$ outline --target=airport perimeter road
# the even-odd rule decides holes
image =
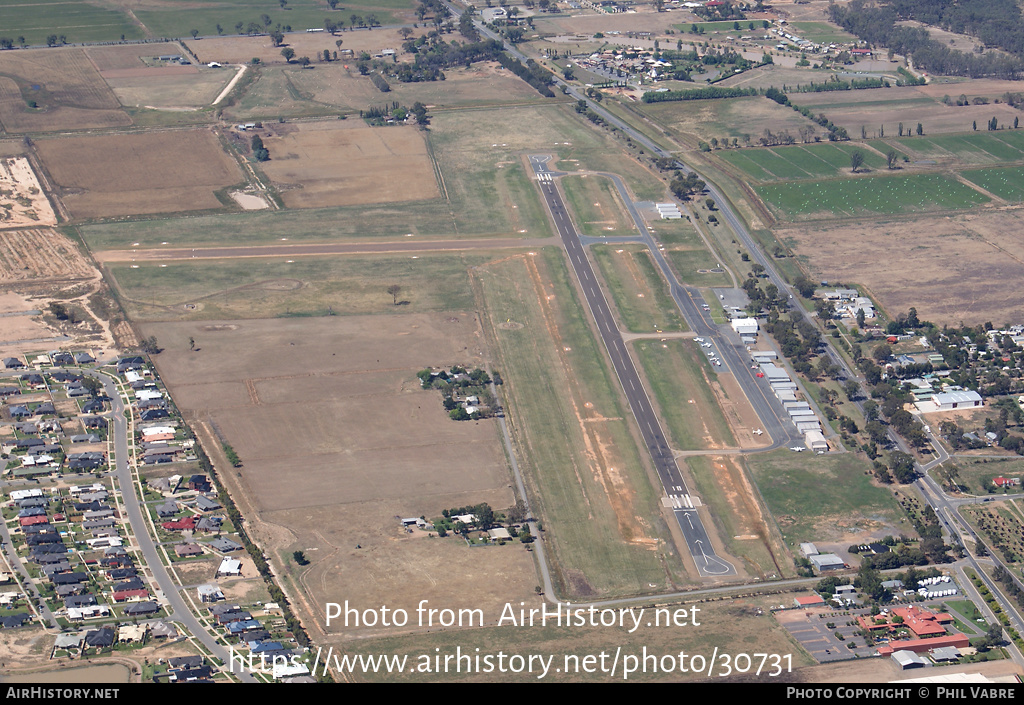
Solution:
[[[530,159],[550,216],[569,256],[569,260],[610,357],[615,371],[651,456],[666,493],[675,500],[674,512],[698,572],[703,577],[723,577],[737,575],[734,566],[717,556],[699,515],[689,499],[689,493],[657,417],[616,324],[603,291],[599,285],[584,248],[567,212],[553,179],[562,173],[547,170],[548,155],[531,155]]]

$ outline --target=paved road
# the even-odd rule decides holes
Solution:
[[[722,577],[736,575],[734,566],[717,556],[698,513],[693,507],[689,492],[682,477],[659,421],[626,348],[607,301],[554,182],[561,173],[548,171],[547,164],[551,155],[530,155],[530,162],[537,176],[549,214],[567,251],[570,263],[582,288],[585,298],[644,439],[664,488],[668,495],[676,500],[674,512],[698,572],[702,577]]]
[[[134,480],[129,462],[128,439],[129,432],[124,403],[113,380],[107,375],[91,373],[103,383],[106,394],[112,401],[112,410],[107,416],[112,420],[117,481],[121,491],[121,500],[140,550],[156,584],[170,613],[169,619],[183,624],[212,654],[228,664],[230,660],[228,650],[215,639],[188,608],[178,588],[161,560],[134,487]],[[234,672],[245,682],[257,682],[248,671],[240,672],[236,663]]]

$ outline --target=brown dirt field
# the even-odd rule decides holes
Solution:
[[[61,278],[90,278],[96,274],[95,268],[67,237],[52,228],[0,231],[0,282],[17,282],[32,279]]]
[[[899,121],[911,128],[921,121],[926,135],[942,133],[971,131],[973,121],[983,124],[993,117],[998,118],[1000,124],[1011,124],[1015,118],[1022,112],[1004,103],[983,105],[948,106],[941,103],[942,96],[948,94],[954,99],[966,91],[973,82],[920,87],[909,87],[855,91],[840,91],[829,93],[801,94],[794,100],[799,106],[812,108],[816,113],[823,113],[836,124],[845,127],[851,136],[859,136],[862,125],[866,127],[868,136],[874,136],[881,125],[889,128],[887,134],[895,135]],[[993,95],[987,90],[981,91],[975,86],[975,95],[1001,96],[1005,89]],[[990,81],[984,83],[992,87],[1010,82]],[[861,107],[849,105],[858,101],[871,102]],[[921,102],[923,96],[935,102]],[[876,103],[883,100],[890,104]]]
[[[178,65],[172,65],[160,67],[142,67],[110,70],[101,72],[101,76],[106,80],[114,79],[133,78],[157,78],[169,76],[194,75],[199,73],[199,68],[193,65],[188,66]]]
[[[296,130],[275,130],[263,140],[272,158],[260,166],[280,190],[286,205],[293,208],[333,206],[430,199],[440,196],[437,183],[422,133],[412,126],[374,127],[340,125],[336,122],[304,124]]]
[[[56,217],[27,158],[0,159],[0,228],[15,228],[51,225],[56,225]]]
[[[592,35],[598,31],[606,34],[610,31],[650,31],[661,34],[674,24],[684,21],[683,12],[657,13],[648,5],[637,5],[637,13],[616,14],[610,15],[604,13],[557,17],[547,17],[543,14],[534,14],[534,24],[540,33],[569,34],[579,33]]]
[[[508,472],[494,421],[456,423],[446,417],[437,392],[421,390],[414,373],[428,364],[481,364],[482,333],[473,315],[425,314],[421,315],[145,324],[144,335],[156,335],[166,349],[155,361],[185,416],[213,421],[243,459],[244,467],[226,474],[231,489],[257,538],[271,540],[265,547],[288,580],[299,580],[299,568],[290,561],[291,551],[303,550],[312,563],[301,582],[305,606],[322,626],[324,602],[349,600],[369,608],[383,604],[414,608],[420,598],[443,600],[454,594],[467,594],[465,606],[477,606],[478,601],[526,599],[536,583],[532,559],[519,544],[471,550],[455,538],[413,540],[397,525],[394,516],[437,516],[442,509],[485,501],[502,510],[513,502]],[[187,339],[194,336],[199,352],[189,352]]]
[[[949,95],[955,100],[959,95],[963,94],[970,98],[981,96],[991,99],[1000,98],[1007,92],[1017,93],[1021,91],[1021,82],[995,79],[972,79],[968,81],[942,82],[934,82],[914,88],[917,92],[941,101],[943,95]],[[934,27],[928,30],[934,32]]]
[[[281,54],[282,47],[290,47],[295,50],[295,57],[309,56],[316,65],[316,54],[328,49],[332,52],[339,49],[335,43],[338,39],[344,41],[340,49],[352,49],[355,55],[365,51],[373,55],[386,48],[392,48],[399,52],[399,59],[402,60],[401,47],[404,41],[396,29],[375,29],[371,31],[354,31],[339,32],[335,37],[327,33],[289,33],[286,37],[287,42],[280,47],[274,46],[269,36],[247,37],[210,37],[199,40],[185,40],[185,44],[204,64],[213,61],[224,63],[249,63],[254,56],[266,64],[286,64]],[[412,39],[426,33],[426,29],[415,30]],[[354,57],[349,57],[348,62],[354,62]]]
[[[239,183],[244,178],[236,163],[223,151],[214,134],[204,130],[180,131],[64,138],[38,141],[36,147],[44,165],[55,183],[64,202],[75,217],[88,218],[220,208],[224,207],[214,194],[215,190]]]
[[[80,48],[29,50],[0,53],[0,121],[8,132],[28,132],[109,127],[131,125],[132,121],[120,108],[120,104],[93,64]],[[29,109],[18,85],[28,97],[37,101],[39,108],[35,110]],[[37,90],[33,89],[34,84],[41,87]]]
[[[1024,211],[1004,210],[952,217],[917,218],[913,220],[780,229],[775,234],[792,247],[813,278],[832,281],[856,282],[865,285],[891,316],[915,306],[922,318],[940,324],[975,324],[991,321],[999,323],[1019,318],[1020,299],[1018,290],[1006,283],[1020,281],[1024,275],[1024,257],[1020,254],[1019,233],[1024,221]]]
[[[162,55],[172,55],[185,54],[180,46],[172,41],[164,43],[152,43],[109,46],[94,46],[85,48],[85,52],[98,71],[104,72],[122,69],[140,68],[146,66],[141,57],[154,57]]]

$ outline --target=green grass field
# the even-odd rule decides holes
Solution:
[[[836,26],[826,22],[799,22],[790,22],[790,27],[794,29],[797,35],[812,42],[821,44],[855,42],[855,37]]]
[[[851,168],[851,152],[859,149],[864,157],[864,166],[873,170],[886,169],[886,161],[884,156],[859,144],[847,142],[787,146],[764,149],[749,149],[717,152],[717,156],[742,170],[755,179],[763,181],[772,181],[780,179],[803,179],[849,173]]]
[[[991,164],[1013,162],[1024,160],[1024,131],[1002,131],[916,137],[901,144],[924,159],[956,159],[965,164]]]
[[[988,197],[944,174],[919,174],[900,177],[875,177],[827,180],[822,181],[763,185],[755,188],[759,196],[782,218],[799,219],[803,217],[826,217],[830,215],[843,217],[963,209],[989,202]]]
[[[466,270],[488,260],[487,254],[433,254],[381,256],[298,257],[288,263],[285,258],[213,260],[165,264],[116,265],[109,268],[127,313],[134,321],[198,320],[273,317],[295,315],[347,315],[413,313],[452,310],[471,310],[475,305]],[[409,303],[396,307],[386,287],[397,282],[402,288],[399,299]],[[185,303],[197,306],[193,309],[185,309]]]
[[[698,353],[696,343],[689,340],[640,340],[632,343],[659,408],[660,416],[664,420],[673,448],[680,450],[696,450],[735,445],[735,440],[708,382],[717,378],[705,355]]]
[[[661,518],[660,492],[652,486],[630,429],[630,412],[620,399],[618,385],[586,320],[585,308],[571,285],[562,249],[551,247],[535,257],[505,258],[476,269],[474,275],[480,288],[497,359],[496,364],[506,382],[502,389],[507,398],[506,406],[536,507],[546,523],[545,541],[557,571],[561,594],[592,597],[650,591],[651,585],[666,586],[666,573],[677,577],[683,568],[672,545],[664,541],[669,533]]]
[[[731,279],[726,271],[718,272],[709,271],[718,268],[719,263],[714,255],[705,249],[684,250],[678,249],[672,249],[664,251],[664,253],[680,282],[702,287],[708,287],[731,286]]]
[[[891,527],[886,533],[899,534],[913,531],[904,522],[901,511],[889,491],[872,485],[867,471],[870,463],[851,454],[809,457],[786,450],[780,450],[769,454],[750,455],[746,460],[762,495],[790,545],[805,541],[841,540],[847,533],[870,528]]]
[[[597,175],[565,176],[558,181],[573,212],[573,221],[581,234],[593,236],[610,236],[637,235],[636,228],[626,212],[616,189],[610,179]]]
[[[308,28],[322,28],[326,17],[347,28],[351,25],[351,14],[363,17],[373,13],[381,24],[393,24],[396,20],[394,12],[412,9],[412,0],[358,0],[339,4],[337,10],[330,10],[326,3],[318,0],[289,0],[284,8],[278,0],[217,0],[196,8],[186,0],[171,0],[153,8],[135,10],[135,14],[153,36],[179,38],[188,36],[192,29],[197,29],[202,36],[217,35],[216,26],[220,24],[225,35],[239,33],[235,25],[241,21],[246,28],[251,21],[263,26],[262,15],[268,16],[271,22],[270,27],[290,25],[293,31],[303,31]]]
[[[994,168],[964,171],[960,175],[989,192],[1009,202],[1016,203],[1024,201],[1024,167],[1010,167],[1006,168]]]
[[[132,22],[127,13],[118,10],[104,8],[82,0],[0,0],[0,34],[16,41],[18,37],[23,37],[28,45],[45,45],[49,35],[64,35],[68,43],[107,41],[120,40],[123,34],[125,39],[140,39],[146,36],[142,28]]]
[[[686,325],[674,302],[669,295],[667,285],[660,275],[647,249],[639,246],[614,246],[595,245],[590,248],[606,286],[611,293],[622,324],[628,331],[637,333],[686,331]]]

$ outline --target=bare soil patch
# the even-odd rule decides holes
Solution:
[[[1009,321],[1018,318],[1020,305],[1019,291],[1006,283],[1020,281],[1024,274],[1024,258],[1014,241],[1023,224],[1021,211],[1006,210],[951,217],[938,217],[870,223],[779,229],[775,234],[791,246],[815,279],[862,283],[891,315],[916,307],[921,317],[939,324],[976,324],[988,321]]]
[[[324,602],[349,600],[366,608],[385,604],[414,609],[419,599],[436,599],[440,606],[477,607],[480,600],[498,602],[528,598],[536,582],[532,559],[520,544],[489,548],[468,548],[460,538],[415,538],[399,526],[396,516],[438,516],[441,509],[486,501],[499,510],[512,505],[510,478],[494,421],[456,423],[448,418],[435,391],[422,390],[414,373],[428,365],[483,364],[482,333],[473,314],[438,314],[146,324],[143,335],[156,335],[165,349],[155,361],[183,413],[229,442],[243,460],[244,467],[224,473],[255,537],[262,541],[285,580],[285,589],[298,588],[302,597],[295,602],[315,620],[314,633],[324,628]],[[301,569],[290,560],[293,550],[303,550],[313,564]],[[197,352],[189,352],[188,337],[195,337]]]
[[[47,228],[5,231],[0,234],[0,282],[19,282],[30,280],[52,278],[88,278],[96,275],[96,270],[88,260],[68,238],[56,230]]]
[[[121,110],[120,104],[82,48],[61,49],[28,50],[0,53],[0,121],[8,132],[29,132],[126,126],[132,123],[130,117]],[[30,101],[34,102],[37,107],[31,107]]]
[[[212,132],[203,130],[182,131],[64,138],[37,142],[37,149],[64,202],[75,217],[90,218],[222,208],[223,204],[215,195],[216,190],[239,183],[243,177],[237,165],[223,150]]]
[[[52,225],[56,225],[56,217],[27,158],[0,159],[0,229]]]
[[[375,128],[355,125],[335,123],[304,124],[294,131],[273,131],[263,139],[272,159],[261,167],[280,190],[286,205],[293,208],[335,206],[417,200],[439,197],[438,187],[422,133],[414,127],[402,126]]]

